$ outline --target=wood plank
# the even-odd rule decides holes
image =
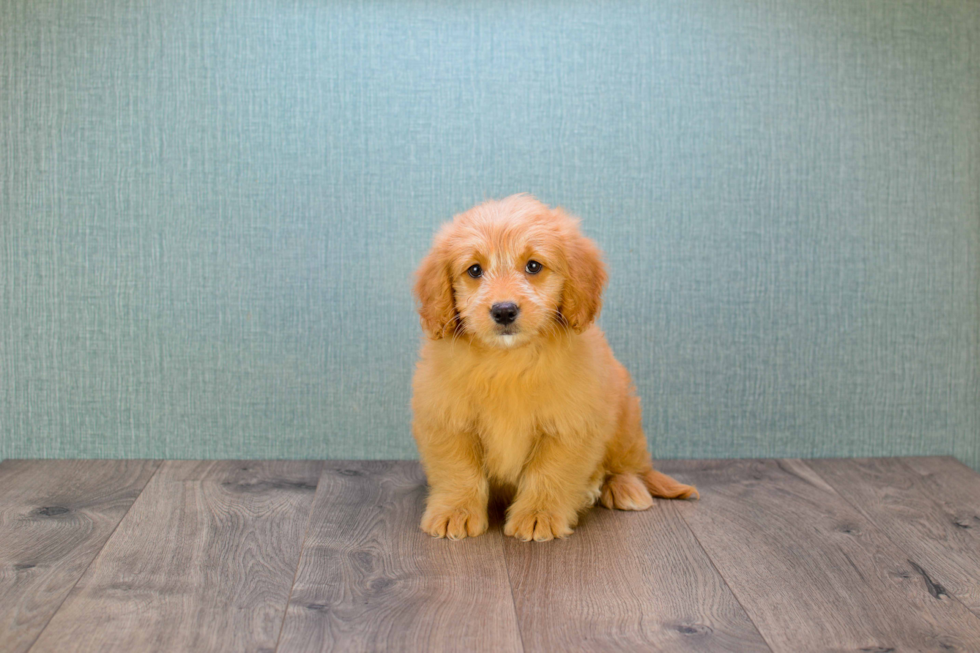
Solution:
[[[662,470],[699,487],[702,499],[698,503],[678,504],[679,511],[770,646],[776,651],[855,650],[980,651],[980,620],[961,603],[934,588],[902,551],[810,468],[798,460],[742,461],[674,461],[662,464]]]
[[[666,650],[673,651],[766,651],[770,650],[679,515],[675,503],[661,500],[646,512],[612,511],[597,507],[586,514],[570,538],[545,543],[523,542],[507,537],[505,549],[525,650],[532,651]]]
[[[901,459],[853,459],[815,460],[806,462],[856,508],[872,521],[919,566],[937,591],[946,592],[960,600],[976,614],[980,614],[980,476],[953,458],[910,459],[906,465]],[[925,470],[924,474],[914,470],[913,465]]]
[[[0,641],[5,652],[21,652],[29,648],[119,523],[159,465],[159,461],[49,460],[41,461],[7,460],[0,464]]]
[[[904,464],[922,476],[922,481],[925,488],[939,498],[962,519],[968,520],[971,529],[980,528],[980,517],[977,510],[980,505],[980,474],[950,455],[942,457],[909,457],[901,459]],[[958,527],[964,527],[961,522]]]
[[[456,541],[434,539],[419,530],[426,489],[424,475],[416,462],[329,462],[321,477],[303,554],[286,617],[279,651],[350,651],[403,650],[519,651],[521,644],[502,552],[502,532],[498,523],[480,537]]]
[[[169,461],[164,463],[41,635],[32,651],[273,651],[279,633],[322,463],[299,461],[239,462],[229,461]]]

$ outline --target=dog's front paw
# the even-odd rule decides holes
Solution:
[[[556,513],[545,511],[516,511],[508,517],[504,527],[505,535],[512,536],[523,541],[547,541],[556,538],[565,538],[573,532],[568,519]]]
[[[434,505],[427,508],[424,514],[420,525],[422,530],[431,536],[456,540],[482,535],[488,529],[488,518],[486,510],[440,505]]]

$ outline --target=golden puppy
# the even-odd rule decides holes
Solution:
[[[606,272],[596,245],[579,232],[577,220],[526,195],[515,195],[500,201],[488,201],[459,215],[442,228],[418,270],[415,287],[425,338],[413,384],[413,430],[430,488],[421,528],[430,535],[458,539],[482,534],[488,527],[487,507],[491,492],[499,490],[513,497],[503,531],[520,539],[542,541],[570,535],[581,511],[599,500],[609,509],[642,510],[652,507],[652,496],[674,498],[697,496],[696,490],[654,470],[642,430],[640,405],[627,370],[616,360],[601,330],[592,323],[599,313]]]

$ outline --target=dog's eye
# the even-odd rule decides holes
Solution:
[[[534,260],[530,260],[526,265],[525,271],[529,274],[534,275],[539,273],[543,268],[542,264]]]
[[[467,269],[467,273],[468,273],[470,277],[476,279],[481,277],[483,273],[482,267],[478,264],[475,264]]]

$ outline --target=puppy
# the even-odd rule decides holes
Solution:
[[[642,430],[640,405],[627,370],[616,360],[601,330],[594,324],[607,276],[598,246],[579,232],[577,220],[526,195],[515,195],[502,200],[485,202],[459,215],[442,227],[418,270],[414,288],[425,337],[413,383],[413,431],[430,488],[420,528],[432,536],[459,539],[483,534],[488,528],[487,508],[491,493],[501,492],[513,499],[506,512],[505,534],[523,540],[545,541],[570,535],[581,511],[599,501],[608,509],[643,510],[653,506],[652,497],[677,498],[697,497],[696,490],[654,470]]]

